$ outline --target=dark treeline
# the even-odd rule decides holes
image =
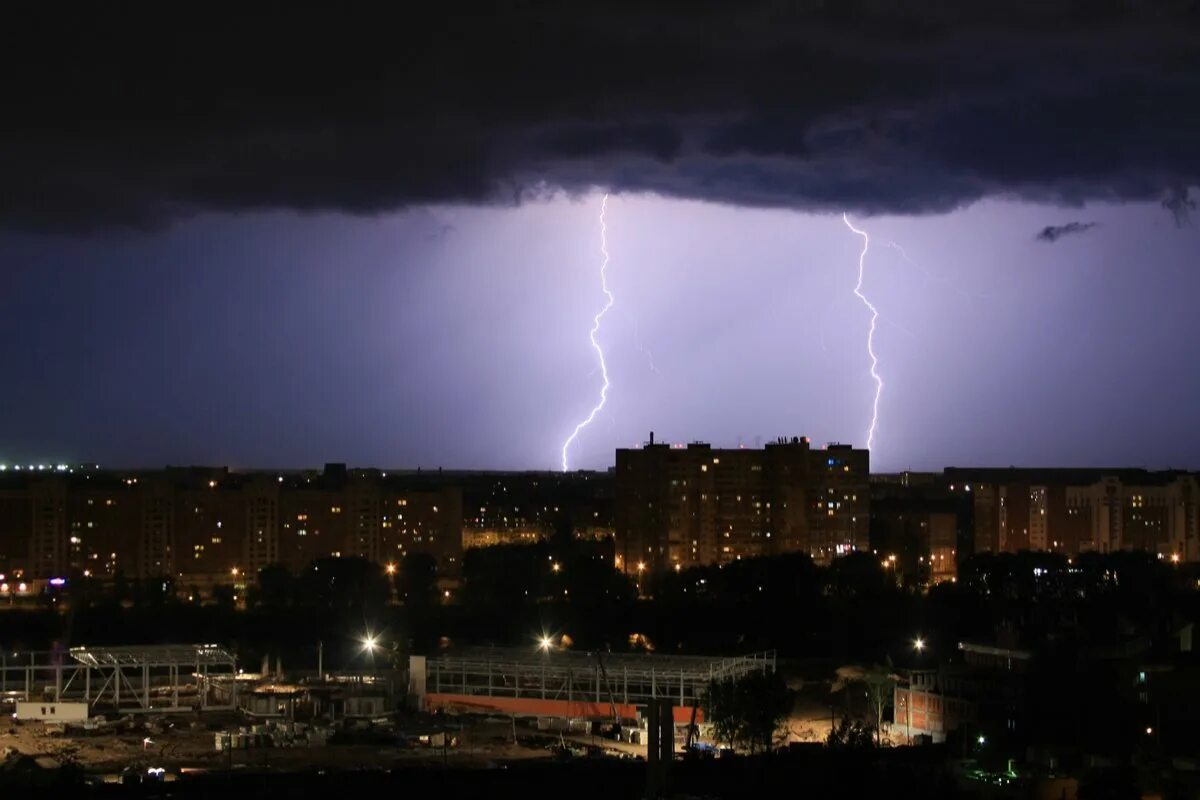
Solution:
[[[449,643],[533,647],[543,634],[566,634],[576,648],[670,652],[732,653],[774,648],[784,657],[877,661],[907,654],[916,635],[944,654],[963,640],[999,641],[1019,631],[1022,642],[1037,642],[1053,632],[1059,642],[1064,632],[1096,647],[1134,634],[1155,638],[1198,609],[1195,571],[1139,553],[1094,554],[1069,560],[1050,554],[980,556],[967,559],[957,582],[940,584],[926,591],[899,587],[877,557],[859,552],[821,568],[803,554],[744,560],[727,565],[642,576],[640,581],[613,569],[613,543],[556,538],[547,542],[468,550],[459,583],[441,589],[433,558],[410,556],[390,575],[381,565],[355,558],[321,559],[296,576],[273,565],[237,601],[232,587],[220,588],[207,603],[197,602],[198,592],[163,581],[71,581],[61,595],[45,597],[41,609],[12,608],[0,614],[0,645],[9,650],[60,645],[208,641],[233,644],[248,663],[264,654],[281,655],[293,667],[315,667],[316,641],[324,641],[327,666],[338,668],[362,657],[359,641],[367,632],[377,633],[403,653],[429,651]]]

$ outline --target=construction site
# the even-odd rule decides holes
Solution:
[[[0,729],[0,783],[8,776],[33,783],[68,768],[80,771],[93,783],[176,780],[185,775],[244,770],[387,769],[401,765],[431,764],[487,767],[533,760],[581,757],[627,760],[645,759],[654,747],[666,755],[692,743],[706,727],[700,700],[711,680],[776,669],[773,652],[731,658],[583,653],[563,651],[472,648],[410,658],[407,670],[375,670],[358,673],[285,673],[265,662],[255,673],[241,668],[232,650],[214,643],[117,647],[84,647],[38,652],[5,652],[0,660],[0,709],[7,721]]]
[[[547,647],[533,652],[518,649],[468,648],[430,658],[415,656],[410,659],[410,695],[423,710],[468,713],[504,713],[520,717],[586,721],[603,720],[637,729],[647,706],[658,699],[670,701],[674,723],[681,726],[704,723],[699,701],[712,681],[775,670],[775,653],[767,652],[733,658],[587,653],[555,650]]]

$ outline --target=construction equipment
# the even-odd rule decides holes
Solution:
[[[606,732],[602,726],[602,734],[610,736],[612,738],[619,738],[621,729],[621,719],[615,699],[615,695],[609,680],[601,652],[597,649],[595,656],[609,699],[612,719],[608,726],[610,729]]]
[[[698,737],[697,718],[699,701],[694,698],[691,712],[691,716],[687,731],[684,750],[685,754],[691,754],[695,742]]]

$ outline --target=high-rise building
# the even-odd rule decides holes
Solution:
[[[870,544],[884,568],[900,582],[924,585],[956,580],[957,574],[959,532],[963,522],[958,506],[952,498],[936,496],[932,491],[909,491],[904,493],[892,492],[885,496],[876,495],[872,498]]]
[[[163,470],[30,473],[13,471],[0,476],[0,574],[13,573],[36,579],[73,575],[139,578],[171,576],[184,588],[250,580],[265,566],[280,563],[296,574],[317,558],[361,556],[381,564],[395,562],[412,552],[429,553],[437,558],[440,576],[454,576],[461,567],[463,520],[462,489],[449,483],[423,481],[407,475],[389,477],[378,470],[349,470],[335,463],[322,472],[280,473],[231,473],[225,468],[170,468]]]
[[[1179,561],[1200,561],[1200,485],[1195,474],[1174,471],[1154,472],[1136,469],[977,469],[947,468],[944,479],[954,492],[971,494],[974,498],[975,552],[1017,552],[1023,550],[1047,550],[1073,555],[1088,551],[1107,552],[1132,549],[1145,550]]]
[[[255,575],[266,566],[279,563],[280,557],[279,537],[280,525],[279,511],[281,490],[277,481],[268,476],[254,476],[243,488],[243,507],[245,516],[243,568],[251,575]]]
[[[461,567],[463,543],[464,518],[462,491],[456,487],[445,486],[416,490],[408,490],[398,486],[387,486],[383,493],[384,518],[380,538],[380,550],[385,561],[395,561],[411,553],[424,553],[437,558],[440,573],[456,575]]]
[[[806,438],[781,439],[761,449],[716,449],[702,442],[680,447],[656,442],[652,439],[642,448],[616,450],[614,524],[619,560],[624,571],[631,572],[725,563],[748,557],[789,552],[806,552],[819,562],[866,547],[869,527],[869,452],[838,444],[814,450]]]
[[[141,492],[141,533],[137,574],[141,576],[170,575],[175,573],[175,487],[165,475],[156,475],[144,480]],[[132,478],[133,483],[142,482],[142,478]]]

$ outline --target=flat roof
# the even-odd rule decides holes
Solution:
[[[214,644],[160,644],[151,645],[74,647],[69,650],[69,655],[79,663],[89,666],[119,666],[169,663],[219,665],[233,664],[235,657],[225,646]]]
[[[774,650],[735,656],[672,655],[649,653],[620,653],[600,652],[600,657],[606,670],[622,669],[653,671],[719,672],[728,667],[764,662],[769,666],[773,666],[775,658]],[[503,663],[530,666],[544,665],[560,668],[595,666],[598,662],[596,651],[560,650],[543,651],[535,645],[525,648],[462,647],[427,656],[429,661],[445,662],[449,661],[488,662],[498,665]]]

